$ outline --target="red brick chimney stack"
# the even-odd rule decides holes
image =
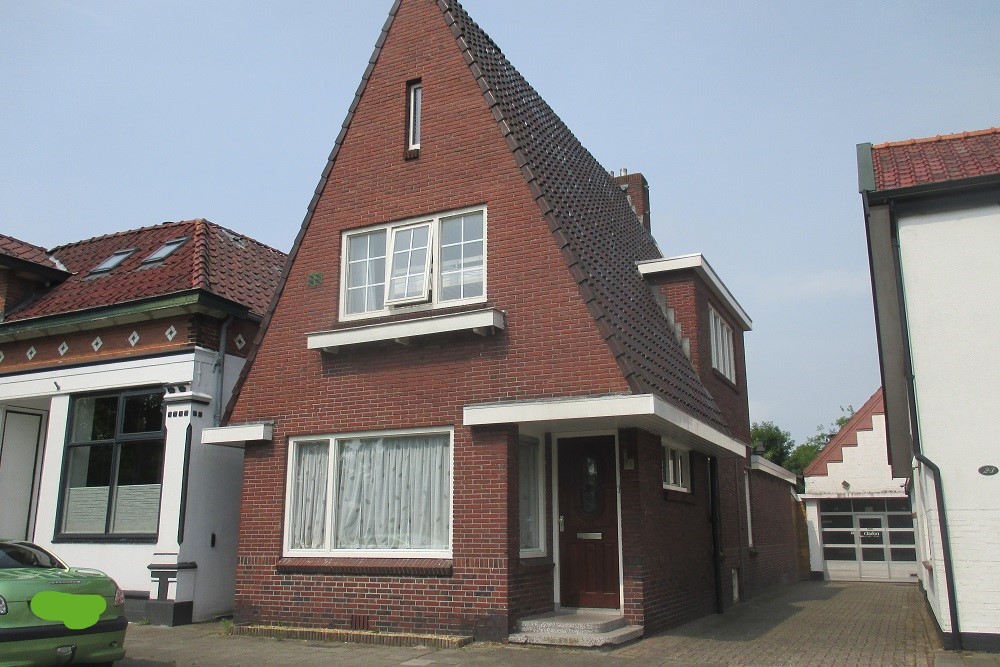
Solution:
[[[614,182],[622,187],[629,199],[635,213],[647,231],[651,231],[650,222],[650,211],[649,188],[648,183],[644,176],[640,173],[629,174],[627,170],[623,168],[617,176],[611,173]]]

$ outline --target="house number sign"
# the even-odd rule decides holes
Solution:
[[[1000,470],[997,466],[993,465],[984,465],[977,470],[981,475],[988,476],[996,475]]]

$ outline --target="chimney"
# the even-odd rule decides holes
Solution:
[[[617,176],[611,173],[613,181],[622,188],[628,198],[633,210],[646,230],[651,232],[650,219],[650,210],[649,189],[648,182],[640,172],[629,174],[627,170],[623,168]]]

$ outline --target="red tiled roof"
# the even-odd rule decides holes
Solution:
[[[50,251],[72,274],[67,280],[7,315],[4,321],[11,322],[107,306],[194,289],[202,289],[244,305],[257,315],[263,315],[281,276],[285,255],[256,241],[202,219],[174,222],[111,234],[58,247]],[[149,264],[142,262],[165,243],[185,237],[186,242],[161,262]],[[117,251],[135,249],[133,253],[119,265],[107,273],[93,274],[93,270]]]
[[[54,263],[49,258],[49,254],[45,249],[6,235],[0,234],[0,254],[25,261],[46,266],[48,268],[56,268]]]
[[[869,431],[873,430],[872,417],[877,414],[885,414],[883,392],[881,386],[829,442],[815,459],[804,470],[803,475],[807,477],[814,476],[824,476],[828,474],[827,463],[843,463],[843,446],[852,447],[858,445],[858,431]]]
[[[1000,174],[1000,127],[985,130],[881,144],[872,147],[872,156],[877,190],[887,190],[996,174]]]

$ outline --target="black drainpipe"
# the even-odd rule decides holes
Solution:
[[[964,650],[960,629],[950,543],[941,472],[939,467],[921,452],[918,424],[916,410],[914,376],[912,368],[909,337],[905,307],[898,226],[894,203],[890,202],[889,207],[893,249],[895,258],[895,267],[898,303],[901,311],[904,370],[907,389],[912,446],[915,459],[930,469],[935,477],[935,492],[945,571],[946,588],[948,593],[949,611],[952,629],[950,633],[954,650]]]
[[[716,610],[718,614],[724,613],[724,606],[722,568],[722,558],[720,525],[721,521],[720,510],[720,493],[718,459],[714,455],[710,459],[710,469],[711,517],[713,548],[713,563],[715,583]]]

